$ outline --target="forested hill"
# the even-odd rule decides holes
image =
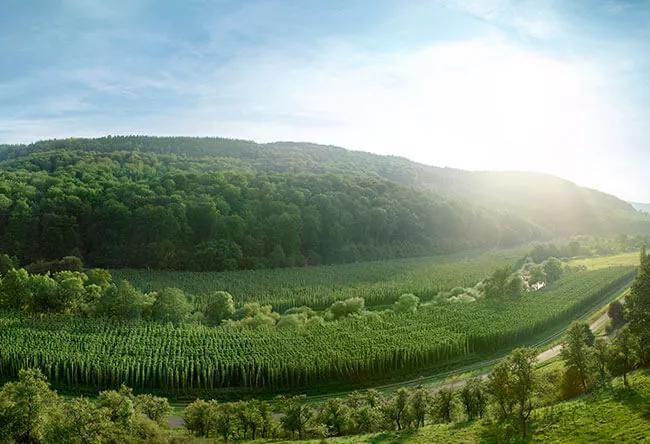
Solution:
[[[647,220],[626,202],[549,176],[520,173],[476,173],[425,166],[402,158],[382,156],[307,143],[258,144],[247,141],[210,138],[163,138],[134,136],[44,141],[28,145],[0,146],[0,248],[26,262],[78,255],[90,265],[113,267],[142,267],[214,270],[317,264],[440,253],[470,248],[512,244],[559,234],[643,231]]]

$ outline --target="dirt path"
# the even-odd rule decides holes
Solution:
[[[559,344],[541,353],[537,357],[537,362],[542,363],[546,362],[556,357],[560,354],[562,346]],[[593,322],[589,325],[593,333],[597,331],[603,327],[608,323],[610,319],[606,311]]]
[[[537,356],[537,365],[548,361],[560,355],[562,347],[563,345],[559,344],[544,351]],[[610,318],[607,312],[605,312],[590,324],[590,329],[595,333],[609,322]],[[469,379],[461,379],[463,380],[453,381],[448,383],[444,383],[434,388],[433,391],[435,393],[443,389],[455,389],[463,386]],[[487,379],[489,372],[485,372],[476,377],[483,380]],[[624,299],[620,298],[621,302],[624,303]]]

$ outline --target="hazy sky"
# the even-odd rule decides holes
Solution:
[[[260,141],[295,140],[334,144],[354,149],[400,155],[428,164],[474,169],[510,169],[548,172],[633,200],[650,202],[650,183],[647,172],[650,161],[650,1],[597,1],[418,0],[178,1],[2,0],[0,7],[0,142],[29,142],[44,138],[114,134],[203,135],[234,137]]]

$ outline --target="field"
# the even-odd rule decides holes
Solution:
[[[315,308],[324,308],[336,300],[359,296],[364,298],[367,305],[383,305],[392,303],[402,293],[413,293],[425,301],[440,291],[445,291],[457,286],[472,286],[488,275],[497,267],[513,263],[525,254],[523,248],[480,253],[382,261],[316,267],[222,272],[195,272],[139,270],[132,269],[111,271],[115,280],[125,279],[144,292],[169,287],[180,288],[193,295],[199,295],[218,290],[230,291],[238,304],[249,301],[272,304],[276,310],[305,305]]]
[[[554,326],[571,320],[574,316],[628,282],[637,270],[633,267],[613,267],[568,274],[547,291],[526,294],[515,299],[484,301],[468,304],[446,303],[422,307],[414,314],[397,315],[391,312],[367,317],[351,318],[302,329],[259,328],[254,330],[227,326],[214,328],[196,325],[174,326],[155,323],[136,324],[65,317],[23,317],[7,314],[0,317],[0,378],[13,377],[21,367],[38,366],[57,384],[99,387],[114,386],[122,382],[137,389],[161,389],[166,392],[182,393],[199,389],[214,394],[226,388],[268,390],[303,388],[336,381],[362,382],[372,378],[421,369],[444,367],[455,361],[485,354],[523,343]]]
[[[589,269],[599,269],[618,266],[636,266],[639,262],[639,252],[628,252],[615,255],[589,258],[577,259],[569,261],[569,265],[574,266],[583,266]]]

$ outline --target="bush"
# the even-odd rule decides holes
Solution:
[[[167,288],[158,293],[151,310],[152,319],[161,322],[170,322],[174,324],[180,324],[186,321],[191,311],[191,306],[187,300],[182,290],[175,288]]]
[[[402,294],[398,299],[393,306],[393,311],[396,313],[416,313],[420,300],[418,297],[412,294]]]

